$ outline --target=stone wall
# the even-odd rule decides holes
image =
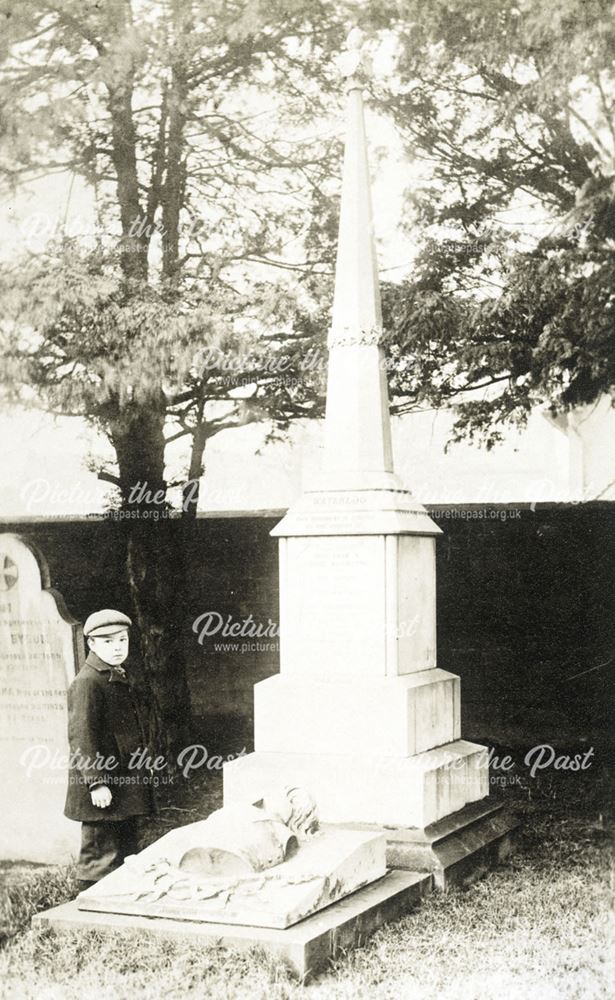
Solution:
[[[615,503],[577,505],[429,507],[431,515],[445,531],[437,546],[438,600],[438,665],[462,676],[462,727],[465,736],[497,743],[577,743],[611,739],[615,683]],[[242,623],[249,617],[270,634],[278,618],[277,545],[268,533],[280,516],[199,518],[189,558],[190,598],[183,626],[195,715],[201,719],[201,731],[250,743],[253,683],[278,670],[277,636],[222,635],[222,624]],[[93,608],[108,606],[130,609],[123,576],[124,552],[121,526],[114,521],[53,521],[0,525],[35,540],[47,556],[53,585],[61,591],[71,612],[82,621]]]

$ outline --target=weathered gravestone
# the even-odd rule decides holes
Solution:
[[[66,689],[83,661],[83,644],[80,625],[70,617],[59,593],[49,588],[49,572],[44,558],[29,542],[13,534],[3,533],[0,537],[0,792],[3,819],[0,825],[0,859],[55,863],[69,862],[78,849],[79,826],[63,816],[67,777],[66,759],[68,755]]]

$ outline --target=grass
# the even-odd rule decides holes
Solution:
[[[162,997],[183,1000],[437,1000],[606,1000],[615,996],[615,872],[612,825],[603,815],[609,773],[587,773],[582,776],[545,777],[542,795],[539,781],[533,781],[531,801],[524,788],[517,790],[517,807],[526,814],[520,851],[503,866],[469,888],[431,896],[402,920],[379,931],[365,947],[340,958],[328,972],[307,987],[294,982],[282,967],[259,954],[227,952],[217,946],[202,947],[122,936],[109,938],[93,932],[56,934],[27,928],[30,914],[72,896],[72,872],[59,868],[17,872],[8,884],[12,935],[0,955],[0,978],[7,1000],[158,1000]],[[193,788],[186,813],[162,813],[169,823],[189,822],[199,811]]]

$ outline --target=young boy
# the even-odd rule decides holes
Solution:
[[[143,734],[123,664],[128,654],[131,619],[120,611],[106,609],[91,614],[85,622],[84,631],[89,651],[85,664],[68,689],[68,729],[70,752],[70,768],[65,810],[66,817],[82,823],[81,849],[78,864],[78,875],[82,891],[121,865],[125,858],[137,850],[137,816],[151,814],[154,804],[150,770],[139,766],[138,752],[145,749]]]

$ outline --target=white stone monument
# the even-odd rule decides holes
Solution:
[[[236,949],[257,946],[282,959],[302,978],[310,977],[341,951],[361,943],[384,922],[398,918],[436,885],[445,885],[444,874],[503,854],[512,825],[496,815],[500,807],[481,804],[489,788],[483,748],[460,739],[459,678],[436,667],[435,537],[440,531],[393,471],[386,377],[382,363],[380,302],[372,227],[363,114],[361,53],[356,47],[344,56],[349,75],[347,136],[328,383],[325,455],[321,477],[272,532],[280,538],[281,673],[255,687],[255,753],[224,766],[224,809],[203,821],[172,831],[73,901],[34,917],[39,925],[68,929],[89,928],[105,934],[128,930],[196,941],[213,940]],[[299,785],[313,794],[323,826],[317,836],[298,841],[297,853],[287,853],[289,838],[278,822],[284,810],[256,816],[262,802],[276,801],[283,786],[293,801]],[[278,845],[272,850],[266,834],[272,819]],[[385,872],[385,864],[411,870]]]
[[[348,77],[347,127],[332,326],[330,333],[324,459],[320,479],[295,503],[272,533],[280,539],[280,673],[255,686],[255,752],[224,767],[224,803],[241,801],[273,785],[293,781],[314,790],[322,818],[326,822],[376,824],[392,828],[423,828],[488,795],[484,748],[460,739],[460,678],[436,667],[435,541],[440,530],[394,473],[376,254],[374,241],[363,107],[364,63],[356,41],[346,57]]]
[[[83,642],[79,624],[69,616],[60,595],[49,587],[49,575],[44,558],[34,547],[16,535],[2,532],[0,539],[0,796],[2,803],[2,821],[0,825],[0,859],[47,863],[67,863],[77,855],[79,843],[79,826],[63,816],[67,782],[67,688],[83,661]]]

